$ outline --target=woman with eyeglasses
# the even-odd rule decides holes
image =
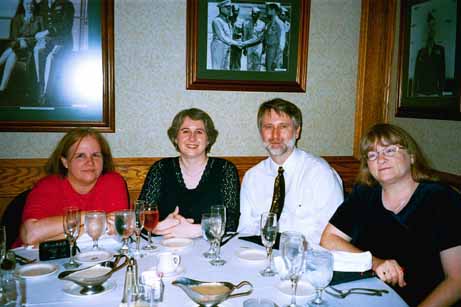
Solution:
[[[410,306],[461,306],[461,235],[459,224],[461,216],[461,195],[448,186],[438,182],[431,174],[431,170],[416,142],[408,133],[401,128],[390,124],[377,124],[371,127],[360,143],[361,161],[357,184],[350,195],[338,209],[323,232],[320,244],[329,249],[353,252],[370,251],[372,255],[372,269],[380,279],[392,286]]]

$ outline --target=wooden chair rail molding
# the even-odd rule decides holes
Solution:
[[[44,166],[47,159],[0,159],[0,215],[1,217],[6,205],[17,195],[23,191],[33,186],[36,181],[45,175]],[[131,200],[136,199],[139,194],[146,175],[151,165],[160,159],[159,157],[149,158],[143,157],[141,158],[115,158],[116,170],[124,177],[127,182]],[[342,178],[346,191],[350,191],[357,173],[359,162],[353,157],[347,156],[324,157],[336,170]],[[261,156],[236,156],[232,157],[224,157],[234,163],[237,168],[241,180],[245,172],[254,165],[266,157]]]
[[[33,186],[36,181],[45,175],[44,166],[47,159],[0,159],[0,218],[6,206],[16,195]],[[131,200],[136,199],[139,194],[146,175],[151,165],[160,159],[159,157],[148,158],[143,156],[142,158],[115,158],[116,170],[124,177],[127,182]],[[359,167],[359,163],[353,156],[330,156],[324,157],[342,178],[344,187],[347,192],[351,191]],[[240,179],[242,179],[245,172],[254,165],[266,158],[262,156],[236,156],[232,157],[224,157],[234,163],[237,167]],[[440,179],[445,182],[450,184],[461,191],[461,176],[440,172],[436,172]]]

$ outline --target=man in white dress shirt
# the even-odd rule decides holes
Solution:
[[[300,109],[293,103],[277,98],[266,102],[261,105],[258,112],[258,126],[262,141],[269,154],[268,158],[262,161],[247,171],[243,179],[240,198],[240,207],[241,213],[238,230],[241,234],[255,235],[259,234],[259,224],[261,213],[270,211],[274,188],[274,182],[280,166],[282,166],[285,185],[285,197],[283,209],[279,221],[279,231],[284,232],[289,230],[298,231],[304,234],[310,243],[319,244],[321,235],[329,220],[343,200],[343,191],[341,179],[325,160],[297,148],[296,143],[300,136],[302,124],[302,115]]]

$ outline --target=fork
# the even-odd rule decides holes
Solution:
[[[30,259],[23,256],[19,255],[15,253],[15,257],[16,259],[21,265],[33,263],[37,261],[37,259]]]
[[[361,294],[373,296],[380,296],[385,293],[388,293],[388,290],[384,289],[380,289],[362,288],[352,288],[345,290],[338,289],[334,287],[330,286],[329,288],[335,292],[337,293],[326,291],[329,295],[335,296],[340,298],[344,298],[351,294]]]

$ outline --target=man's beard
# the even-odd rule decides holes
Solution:
[[[296,142],[296,138],[294,135],[293,138],[286,143],[282,143],[280,144],[281,146],[277,148],[271,148],[271,143],[264,143],[265,147],[265,148],[269,153],[270,155],[275,156],[279,156],[283,155],[289,151],[291,151],[294,149]]]

